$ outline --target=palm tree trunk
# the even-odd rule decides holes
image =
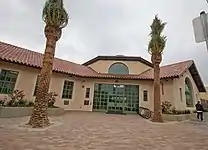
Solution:
[[[46,43],[46,47],[44,55],[42,68],[40,73],[38,77],[38,82],[37,91],[33,112],[30,119],[28,124],[31,125],[32,125],[33,128],[38,128],[43,127],[51,125],[50,124],[48,117],[47,111],[48,105],[48,101],[47,97],[49,89],[51,77],[52,75],[53,62],[55,53],[55,50],[57,39],[59,39],[61,34],[60,30],[58,30],[52,26],[46,26],[45,29],[45,34],[47,39]]]
[[[155,122],[163,122],[162,113],[161,103],[160,94],[160,69],[159,65],[161,61],[162,57],[160,54],[160,56],[156,55],[158,56],[153,56],[152,60],[153,59],[155,59],[151,61],[153,61],[154,69],[154,113],[152,121]]]

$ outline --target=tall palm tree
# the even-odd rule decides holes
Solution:
[[[162,113],[161,103],[160,94],[160,64],[162,60],[162,54],[166,45],[166,36],[161,35],[165,27],[166,23],[162,22],[163,21],[159,19],[157,15],[156,15],[151,26],[151,30],[150,35],[151,39],[150,39],[148,47],[148,51],[151,55],[151,60],[153,64],[154,70],[154,115],[152,121],[155,122],[163,122]]]
[[[44,31],[46,39],[46,46],[44,55],[42,63],[42,68],[40,73],[38,77],[38,81],[36,97],[32,115],[31,116],[28,124],[35,128],[39,128],[47,126],[51,125],[50,124],[47,113],[48,103],[47,98],[51,77],[52,76],[53,62],[55,53],[56,43],[60,38],[62,33],[62,29],[67,26],[68,22],[68,15],[66,11],[63,6],[63,0],[47,0],[44,7],[42,14],[43,21],[45,22],[45,29]]]

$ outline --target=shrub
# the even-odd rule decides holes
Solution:
[[[28,102],[26,101],[28,100],[19,100],[17,104],[17,106],[22,107],[26,107]]]
[[[208,108],[204,108],[204,112],[208,112]],[[196,113],[198,111],[194,110],[193,113]]]
[[[0,106],[5,106],[5,103],[7,99],[6,95],[3,100],[0,100]]]
[[[12,100],[17,101],[22,100],[24,98],[25,94],[24,95],[24,90],[20,90],[16,89],[18,90],[14,90],[12,94],[8,95],[10,96]]]
[[[25,95],[23,90],[17,90],[19,89],[15,90],[12,92],[13,93],[8,96],[12,99],[7,103],[7,106],[13,107],[17,107],[19,105],[19,101],[22,106],[25,102],[23,102],[24,100],[23,99]]]
[[[187,109],[188,110],[172,110],[172,114],[177,115],[186,114],[190,114],[191,112],[191,111]]]
[[[34,106],[34,102],[25,100],[23,99],[25,95],[23,90],[19,91],[21,90],[14,90],[14,92],[13,93],[9,95],[11,99],[10,99],[6,105],[6,106],[13,107],[30,107]],[[48,102],[48,107],[54,108],[58,108],[55,106],[54,106],[56,99],[56,98],[58,95],[58,94],[54,92],[50,92],[50,94],[49,92],[46,98]],[[2,103],[3,106],[6,100],[5,101],[1,100],[3,101],[0,101],[0,107]]]
[[[186,111],[185,109],[185,114],[191,114],[191,112],[188,108]]]
[[[55,102],[56,100],[56,96],[57,98],[58,94],[54,92],[50,92],[50,94],[49,92],[47,97],[48,101],[48,107],[54,107]]]
[[[5,100],[0,100],[0,106],[4,106],[5,102]]]
[[[170,114],[171,113],[171,109],[172,105],[171,102],[167,101],[164,102],[163,101],[161,107],[162,105],[162,112],[166,114]]]
[[[5,100],[0,100],[0,106],[4,106],[5,104]]]
[[[12,100],[9,100],[6,105],[6,106],[13,107],[17,106],[18,104],[18,103]]]
[[[27,107],[31,107],[34,106],[34,102],[33,101],[29,101],[27,105]]]

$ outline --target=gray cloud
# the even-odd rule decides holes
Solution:
[[[208,84],[208,71],[205,69],[208,62],[206,48],[204,44],[195,44],[192,23],[192,19],[198,16],[201,10],[206,10],[208,5],[205,0],[196,1],[184,0],[177,0],[173,1],[161,0],[154,1],[150,0],[64,0],[65,6],[70,16],[70,21],[68,26],[63,31],[62,38],[58,42],[57,47],[56,56],[79,63],[86,61],[89,59],[98,55],[115,55],[120,54],[142,56],[150,61],[150,57],[146,50],[149,38],[148,36],[150,29],[149,27],[155,14],[168,23],[164,34],[167,35],[168,39],[167,45],[164,54],[163,64],[172,63],[178,61],[189,59],[193,59],[196,63],[204,81]],[[19,0],[2,0],[0,3],[1,8],[0,11],[1,16],[0,33],[0,40],[31,49],[35,51],[42,52],[44,51],[45,38],[43,33],[44,23],[41,19],[42,11],[45,1]]]

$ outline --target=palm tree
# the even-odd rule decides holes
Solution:
[[[150,39],[148,47],[148,51],[151,55],[151,60],[153,64],[154,70],[154,115],[152,121],[155,122],[163,122],[162,113],[161,103],[160,94],[160,66],[159,66],[162,60],[162,54],[164,49],[166,45],[166,36],[161,35],[165,27],[166,23],[163,23],[162,20],[159,19],[157,15],[156,15],[151,26],[151,31],[150,35],[151,39]]]
[[[32,115],[31,116],[29,121],[28,124],[35,128],[39,128],[47,126],[51,125],[50,124],[47,113],[48,104],[47,97],[51,78],[52,74],[53,62],[55,53],[56,43],[60,38],[62,33],[62,29],[67,26],[68,22],[68,15],[66,11],[63,6],[63,0],[47,0],[44,7],[42,15],[43,20],[45,23],[45,29],[44,31],[46,39],[46,46],[42,64],[42,68],[40,73],[38,77],[38,81],[36,97]]]

